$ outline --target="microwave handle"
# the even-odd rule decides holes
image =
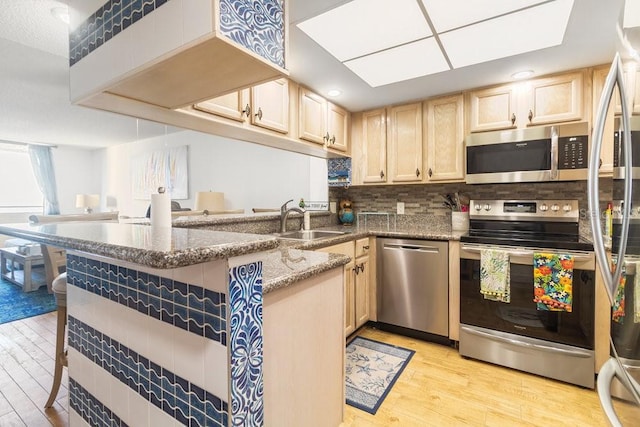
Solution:
[[[555,126],[551,128],[551,169],[550,174],[551,172],[550,180],[558,180],[558,144],[559,146],[558,137],[558,132]]]
[[[624,263],[624,256],[627,245],[630,216],[632,174],[632,150],[630,132],[630,121],[620,54],[616,53],[603,87],[592,135],[593,147],[589,150],[590,154],[588,174],[588,202],[594,249],[600,270],[610,302],[614,302],[617,292]],[[619,251],[617,255],[617,266],[612,274],[606,254],[600,220],[601,216],[599,194],[599,170],[598,166],[602,144],[606,114],[617,83],[622,110],[623,148],[625,152],[624,175],[624,190],[622,220],[620,235]]]

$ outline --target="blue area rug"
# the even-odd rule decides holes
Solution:
[[[348,344],[346,351],[346,403],[374,415],[415,352],[404,348],[390,345],[361,337],[357,337]]]
[[[30,292],[23,292],[21,287],[0,278],[0,324],[30,317],[53,311],[57,308],[53,294],[49,294],[45,283],[44,272],[44,268],[36,268],[32,270],[32,279],[33,283],[44,285],[37,290]],[[15,271],[16,276],[23,273],[20,269]]]

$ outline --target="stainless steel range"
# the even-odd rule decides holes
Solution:
[[[595,261],[592,244],[579,237],[579,209],[577,200],[471,200],[469,233],[461,237],[460,266],[460,328],[459,349],[461,355],[587,387],[594,388],[594,343]],[[541,261],[562,260],[561,268],[551,276],[554,280],[541,280]],[[501,278],[509,298],[497,298],[487,291],[487,283],[495,286],[495,277]],[[564,290],[549,292],[554,281],[561,282]],[[493,271],[489,267],[498,264],[503,271]],[[502,257],[502,263],[492,264],[497,256]],[[564,298],[564,302],[556,302],[555,297]],[[534,271],[538,276],[534,286]]]

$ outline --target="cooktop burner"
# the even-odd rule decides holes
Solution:
[[[466,235],[461,236],[461,242],[493,245],[589,251],[593,250],[593,244],[579,237],[579,212],[577,200],[541,200],[537,201],[491,200],[471,200],[470,229]]]

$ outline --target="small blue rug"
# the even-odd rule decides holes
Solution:
[[[346,351],[346,403],[374,415],[379,407],[410,360],[415,351],[387,344],[361,337],[357,337],[348,344]]]
[[[34,269],[32,273],[32,279],[34,283],[43,285],[38,290],[30,292],[23,292],[21,287],[0,278],[0,324],[22,319],[50,312],[56,309],[55,299],[53,294],[49,294],[45,284],[44,269]],[[15,271],[16,276],[23,271]]]

